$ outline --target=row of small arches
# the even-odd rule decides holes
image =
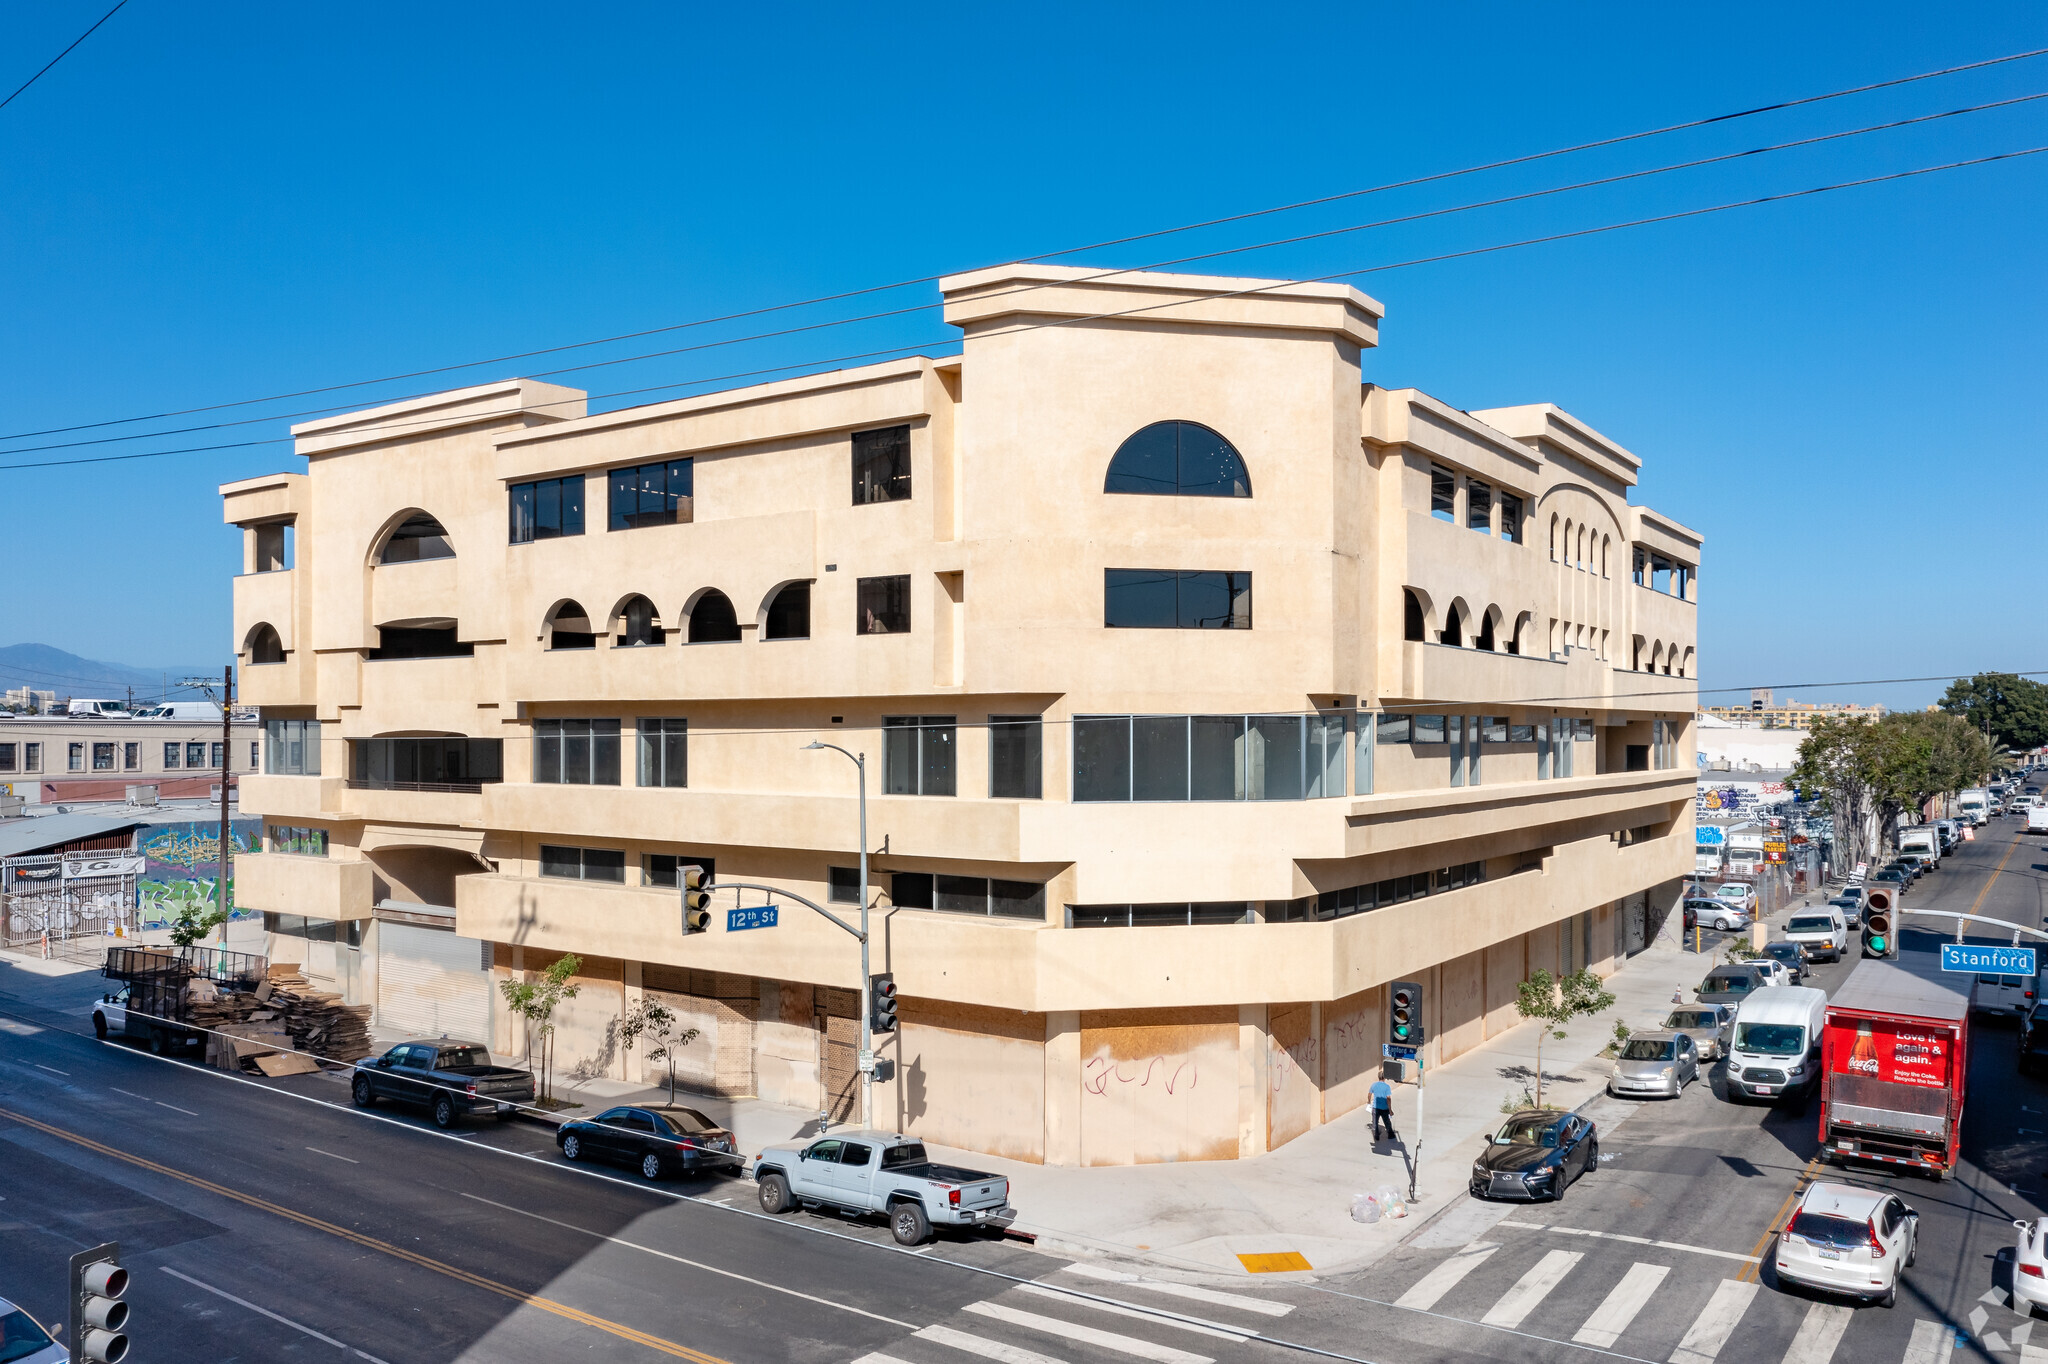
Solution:
[[[685,604],[674,627],[667,626],[650,597],[632,593],[611,609],[601,633],[581,603],[569,598],[557,602],[544,616],[541,639],[550,650],[595,648],[601,634],[611,637],[614,647],[646,647],[664,645],[673,634],[690,644],[736,642],[744,636],[733,599],[717,588],[704,588],[693,594]],[[779,584],[764,597],[754,620],[763,640],[809,639],[811,631],[811,581],[797,580]]]
[[[1433,642],[1459,647],[1471,647],[1486,651],[1520,655],[1534,616],[1525,610],[1508,629],[1503,611],[1495,604],[1477,613],[1460,598],[1455,598],[1445,610],[1441,626],[1437,622],[1427,594],[1418,589],[1404,588],[1404,639],[1419,642]]]
[[[1582,523],[1575,524],[1571,519],[1552,515],[1549,529],[1549,550],[1551,560],[1586,572],[1596,572],[1602,578],[1610,577],[1611,537]]]

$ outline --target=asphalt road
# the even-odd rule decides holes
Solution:
[[[378,1364],[438,1361],[680,1358],[874,1364],[1189,1364],[1302,1356],[1374,1361],[1559,1360],[2012,1360],[2030,1328],[2004,1302],[2011,1220],[2048,1204],[2041,1129],[2048,1129],[2048,1085],[2013,1073],[2011,1024],[1987,1018],[1975,1026],[1964,1166],[1951,1183],[1859,1171],[1848,1178],[1897,1188],[1922,1214],[1922,1250],[1892,1311],[1781,1289],[1760,1259],[1802,1181],[1819,1172],[1814,1115],[1725,1101],[1718,1073],[1674,1102],[1602,1104],[1629,1117],[1602,1136],[1603,1168],[1547,1205],[1454,1205],[1417,1239],[1364,1273],[1300,1282],[1185,1284],[1105,1273],[995,1239],[950,1238],[914,1254],[895,1247],[880,1224],[804,1214],[773,1220],[758,1213],[749,1181],[716,1177],[649,1187],[627,1173],[563,1165],[548,1133],[517,1123],[440,1134],[415,1114],[355,1111],[333,1078],[259,1083],[164,1060],[81,1033],[78,1016],[41,1009],[0,970],[0,1291],[46,1319],[60,1317],[65,1258],[81,1246],[118,1239],[133,1275],[135,1360],[362,1359]],[[1914,889],[1907,902],[2042,923],[2048,851],[2003,820]],[[1853,963],[1820,967],[1813,983],[1831,989]],[[1908,930],[1906,950],[1931,950],[1931,937]]]

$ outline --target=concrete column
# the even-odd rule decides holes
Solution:
[[[1081,1098],[1081,1041],[1080,1012],[1072,1010],[1047,1012],[1044,1053],[1045,1079],[1043,1160],[1046,1165],[1078,1166],[1082,1161]]]
[[[1327,1076],[1327,1063],[1323,1024],[1323,1007],[1321,1001],[1312,1001],[1310,1007],[1310,1037],[1314,1059],[1312,1078],[1315,1090],[1310,1119],[1311,1130],[1324,1122],[1324,1099]]]
[[[627,959],[622,964],[622,1018],[638,1006],[643,996],[642,962]],[[647,1043],[644,1036],[631,1054],[621,1048],[618,1064],[618,1078],[631,1082],[640,1078],[629,1071],[637,1067],[644,1067]]]
[[[1263,1004],[1239,1005],[1238,1073],[1239,1101],[1239,1157],[1243,1158],[1263,1154],[1268,1150],[1269,1131],[1268,1090],[1269,1043],[1267,1009]]]

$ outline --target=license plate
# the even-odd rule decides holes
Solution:
[[[1768,1094],[1772,1092],[1770,1086],[1757,1084],[1751,1086],[1752,1092],[1759,1094]]]
[[[1842,1259],[1842,1253],[1838,1251],[1825,1250],[1821,1250],[1817,1252],[1821,1259],[1828,1260],[1838,1261]]]

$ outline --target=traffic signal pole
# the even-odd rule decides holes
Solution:
[[[872,1011],[869,947],[869,863],[864,753],[857,755],[835,744],[813,741],[806,749],[832,749],[849,758],[856,765],[858,786],[860,939],[860,1041],[858,1063],[860,1078],[862,1127],[872,1127],[872,1083],[874,1068],[871,1027]]]

